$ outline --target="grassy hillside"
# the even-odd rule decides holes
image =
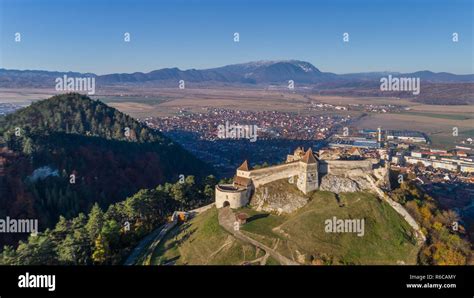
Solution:
[[[334,193],[317,191],[311,194],[310,202],[302,208],[288,215],[280,215],[258,212],[248,207],[242,208],[237,212],[246,212],[250,217],[246,224],[240,228],[243,233],[274,249],[284,256],[304,264],[330,264],[334,265],[345,264],[416,264],[419,249],[413,237],[411,228],[392,208],[369,193],[362,192],[340,194],[337,200]],[[263,252],[256,253],[254,248],[238,241],[218,225],[216,208],[200,215],[171,232],[155,251],[152,264],[164,264],[175,261],[175,264],[240,264],[263,255]],[[365,234],[361,238],[354,233],[326,233],[324,221],[335,216],[339,219],[365,218]],[[274,260],[270,258],[265,264],[276,264]]]
[[[239,265],[254,260],[263,256],[264,252],[251,245],[243,243],[235,238],[218,225],[217,213],[217,209],[213,208],[203,213],[184,224],[175,228],[167,234],[153,254],[152,259],[152,264],[156,265],[173,263],[179,265],[198,265],[202,264],[209,265]]]
[[[273,245],[279,241],[277,249],[281,254],[299,261],[308,263],[345,264],[395,264],[402,262],[406,264],[415,264],[418,250],[409,225],[387,204],[379,200],[372,194],[363,192],[339,194],[339,201],[334,193],[317,191],[312,193],[310,202],[305,206],[292,214],[284,216],[280,216],[269,214],[265,216],[257,215],[255,211],[244,210],[248,213],[254,215],[255,220],[251,220],[241,228],[250,236],[268,245]],[[325,233],[325,220],[332,218],[334,216],[339,219],[365,219],[365,235],[360,237],[353,233]]]

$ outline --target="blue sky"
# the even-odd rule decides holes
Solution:
[[[461,74],[473,72],[473,0],[405,0],[393,1],[371,0],[284,1],[256,0],[174,0],[163,1],[139,0],[0,0],[0,68],[19,69],[36,69],[103,73],[146,71],[167,67],[192,68],[208,68],[257,60],[299,59],[310,62],[323,71],[342,73],[374,71],[395,71],[408,72],[420,70],[445,71]],[[131,33],[131,42],[125,43],[122,36],[126,31]],[[452,43],[452,32],[459,32],[459,43]],[[240,43],[233,42],[233,32],[240,32]],[[343,32],[349,33],[350,43],[342,43]],[[20,32],[22,40],[18,43],[14,41],[16,31]]]

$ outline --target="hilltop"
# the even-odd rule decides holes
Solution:
[[[0,133],[3,134],[10,132],[10,136],[13,130],[18,127],[25,131],[26,135],[46,135],[56,133],[60,133],[99,137],[109,140],[139,142],[137,143],[156,142],[160,142],[164,143],[169,142],[158,132],[152,130],[125,114],[97,100],[93,100],[86,96],[75,93],[54,96],[46,100],[37,101],[26,107],[4,117],[4,119],[0,119]],[[126,134],[125,128],[129,128],[130,134]]]
[[[299,263],[319,265],[328,264],[416,264],[419,246],[409,225],[389,205],[367,192],[343,193],[338,195],[324,191],[316,191],[304,196],[309,201],[305,206],[288,214],[279,214],[257,211],[247,206],[235,211],[235,213],[246,213],[249,217],[246,224],[241,225],[241,233],[271,248],[281,255]],[[171,231],[161,242],[152,255],[152,264],[232,264],[254,263],[259,264],[279,264],[276,260],[267,255],[264,259],[264,252],[243,242],[224,230],[217,222],[217,209],[212,208]],[[341,218],[365,218],[365,233],[362,238],[353,233],[325,233],[325,221],[334,217]],[[269,183],[269,188],[277,187],[281,192],[283,181]],[[288,194],[292,193],[291,185],[287,184]]]
[[[152,188],[161,183],[168,182],[176,182],[181,175],[194,175],[199,179],[213,172],[212,168],[157,131],[152,130],[128,116],[100,102],[78,94],[65,94],[36,102],[32,105],[0,119],[0,133],[7,147],[1,148],[0,195],[0,217],[9,216],[13,218],[39,218],[40,230],[50,227],[57,222],[60,215],[69,218],[79,213],[88,211],[96,201],[104,208],[125,198],[143,188]],[[15,243],[12,239],[6,240],[10,243]]]

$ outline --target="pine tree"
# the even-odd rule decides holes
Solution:
[[[110,220],[105,222],[102,228],[101,233],[109,245],[111,250],[117,247],[119,242],[120,236],[120,230],[121,228],[119,224],[114,220]]]
[[[59,220],[54,229],[54,234],[59,238],[64,239],[69,232],[69,224],[65,217],[61,216],[60,215]]]
[[[50,240],[50,235],[38,235],[36,236],[30,236],[27,242],[21,242],[16,251],[18,263],[24,265],[56,265],[56,256],[54,244]]]
[[[88,237],[87,232],[83,226],[82,228],[74,229],[71,234],[68,234],[64,240],[58,245],[58,259],[64,264],[82,265],[86,265],[90,264],[90,242]]]
[[[17,256],[16,252],[14,248],[10,246],[4,246],[3,251],[0,255],[0,265],[15,265],[17,264],[16,260]]]
[[[34,151],[34,147],[33,142],[30,137],[26,137],[23,142],[23,150],[22,150],[24,154],[29,155],[33,153]]]
[[[95,203],[92,208],[89,214],[89,217],[88,221],[86,225],[86,229],[88,233],[89,238],[92,242],[95,241],[101,230],[103,226],[104,222],[104,214],[97,203]]]

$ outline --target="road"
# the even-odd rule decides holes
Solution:
[[[173,221],[165,224],[159,227],[152,232],[143,239],[140,242],[134,249],[124,263],[124,265],[137,265],[138,258],[143,255],[143,251],[146,247],[148,251],[148,257],[151,258],[153,252],[167,232],[177,225],[177,221]],[[211,203],[211,204],[198,208],[188,211],[189,215],[192,217],[209,209],[213,207],[215,203]]]
[[[125,262],[124,265],[136,265],[136,262],[138,258],[141,254],[144,248],[148,246],[161,232],[165,226],[164,224],[156,229],[139,242],[139,243],[134,249]]]

